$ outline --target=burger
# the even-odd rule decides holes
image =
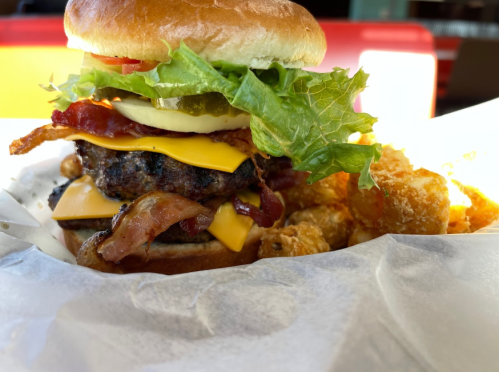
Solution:
[[[52,122],[13,142],[10,147],[11,154],[23,154],[46,141],[61,139],[75,142],[75,154],[64,160],[61,167],[69,182],[55,188],[48,200],[54,217],[62,228],[68,249],[76,255],[78,264],[106,272],[123,273],[147,271],[170,274],[248,264],[256,260],[263,230],[282,224],[283,206],[277,191],[295,184],[295,171],[308,172],[308,182],[314,182],[336,172],[360,173],[359,188],[370,188],[375,184],[369,173],[369,165],[381,156],[379,144],[366,146],[348,143],[350,134],[370,132],[376,119],[367,114],[353,112],[353,102],[366,85],[367,75],[361,70],[349,78],[349,70],[335,68],[324,74],[301,69],[319,64],[325,54],[326,44],[323,32],[311,14],[302,7],[287,0],[137,0],[124,2],[119,0],[69,0],[63,20],[69,47],[85,51],[80,74],[57,86],[52,81],[42,88],[56,93]]]

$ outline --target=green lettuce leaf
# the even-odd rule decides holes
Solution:
[[[66,83],[56,87],[52,82],[45,89],[49,91],[60,91],[54,102],[57,109],[64,110],[80,97],[91,97],[98,89],[111,88],[123,90],[151,98],[166,98],[215,92],[222,93],[233,106],[252,114],[250,123],[254,142],[258,149],[273,156],[286,156],[292,159],[295,170],[312,172],[307,180],[310,184],[336,172],[361,173],[359,188],[370,188],[376,185],[369,172],[370,164],[381,157],[381,146],[377,144],[366,146],[347,143],[349,136],[356,132],[369,133],[377,119],[365,113],[355,113],[353,107],[356,97],[366,86],[368,75],[360,69],[352,78],[348,77],[349,70],[336,68],[330,73],[318,73],[295,69],[288,70],[275,62],[266,70],[251,70],[246,66],[220,61],[209,63],[200,57],[182,43],[178,49],[170,52],[171,60],[147,72],[136,72],[126,75],[94,68],[86,68],[81,75],[71,75]]]

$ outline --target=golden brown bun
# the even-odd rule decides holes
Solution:
[[[247,65],[253,68],[267,68],[271,62],[277,61],[288,68],[299,68],[318,65],[324,57],[326,46],[324,33],[312,15],[301,6],[286,0],[74,0],[70,0],[67,6],[64,21],[69,47],[106,56],[126,57],[143,60],[169,61],[168,49],[161,40],[167,41],[173,49],[177,48],[182,40],[195,52],[208,61],[224,60],[234,63]]]
[[[249,264],[254,262],[258,259],[257,254],[261,243],[260,239],[265,229],[254,225],[250,232],[243,248],[239,253],[230,250],[216,239],[206,243],[190,244],[176,244],[152,243],[146,255],[145,246],[132,256],[128,256],[120,263],[120,267],[125,273],[144,272],[150,272],[166,274],[177,274],[189,272]],[[67,230],[63,229],[66,245],[69,250],[76,256],[82,244],[96,232],[95,230]]]

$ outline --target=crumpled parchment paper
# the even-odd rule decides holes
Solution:
[[[496,371],[499,364],[499,234],[479,234],[455,236],[386,236],[345,250],[304,257],[261,260],[252,265],[173,276],[150,274],[115,275],[102,273],[64,262],[43,253],[37,247],[0,233],[0,370],[5,371],[259,371]]]
[[[434,236],[386,235],[375,240],[343,250],[304,257],[261,260],[252,265],[172,276],[153,274],[114,275],[101,273],[73,264],[74,258],[53,236],[60,239],[60,229],[51,218],[46,199],[54,185],[63,183],[57,171],[61,158],[72,150],[68,144],[50,144],[60,147],[60,157],[25,167],[0,194],[0,371],[82,371],[367,371],[499,371],[499,224],[470,235]]]

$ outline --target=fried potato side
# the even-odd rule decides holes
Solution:
[[[347,184],[349,175],[343,172],[334,174],[310,185],[306,183],[307,174],[303,172],[295,172],[299,185],[280,191],[286,203],[286,214],[288,216],[294,212],[308,208],[321,205],[345,204],[347,196]]]
[[[385,193],[381,184],[387,183],[402,176],[413,172],[413,167],[410,163],[408,158],[400,151],[395,150],[388,146],[383,149],[383,154],[378,163],[371,164],[371,172],[380,189],[374,187],[370,190],[358,190],[358,184],[359,174],[352,174],[348,183],[347,191],[348,195],[347,204],[351,213],[355,220],[361,223],[368,228],[379,228],[378,222],[383,216],[385,197]]]
[[[379,231],[379,230],[371,228],[367,228],[360,224],[356,224],[353,230],[353,232],[350,236],[348,242],[348,247],[358,244],[366,242],[374,239],[384,234]]]
[[[366,134],[362,134],[357,141],[354,141],[355,143],[363,145],[371,145],[377,142],[374,133],[368,133]]]
[[[469,219],[470,227],[470,231],[473,232],[487,226],[496,221],[499,220],[499,205],[493,201],[489,199],[481,192],[476,188],[464,185],[456,181],[453,181],[460,189],[464,194],[468,196],[473,205],[466,210],[466,214]]]
[[[331,250],[347,247],[349,237],[353,229],[353,220],[347,208],[343,205],[329,206],[323,205],[321,206],[313,207],[294,212],[289,218],[289,223],[292,225],[296,225],[302,222],[308,222],[317,226],[321,229],[325,240],[329,245]]]
[[[463,205],[450,206],[450,212],[449,221],[447,229],[447,234],[451,234],[470,233],[470,225],[469,218],[466,213],[467,207]]]
[[[382,233],[409,234],[446,234],[449,217],[449,208],[450,204],[445,178],[433,172],[423,169],[414,170],[409,161],[401,151],[397,151],[390,147],[385,147],[379,163],[371,165],[371,173],[380,188],[373,188],[369,190],[359,190],[357,186],[359,175],[351,175],[348,184],[348,207],[355,221],[368,229],[373,229]]]
[[[307,255],[326,252],[329,251],[329,246],[324,239],[322,232],[319,227],[306,222],[302,222],[297,225],[292,225],[282,228],[271,228],[265,231],[261,238],[262,242],[257,255],[260,259],[274,257],[290,257]]]

